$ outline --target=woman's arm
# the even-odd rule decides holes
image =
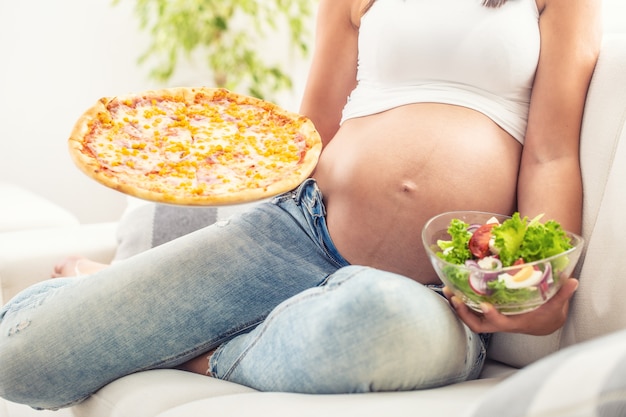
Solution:
[[[325,146],[332,138],[338,129],[342,110],[350,93],[356,84],[358,26],[360,22],[360,12],[362,5],[362,0],[321,0],[317,17],[315,49],[309,74],[301,105],[300,112],[312,120],[320,134]]]
[[[540,8],[541,53],[532,93],[528,125],[518,180],[518,209],[522,215],[532,218],[541,213],[545,213],[544,220],[554,219],[560,222],[567,231],[580,232],[582,212],[582,185],[579,161],[579,144],[583,111],[589,84],[599,52],[601,37],[601,11],[600,0],[539,0]],[[577,281],[571,278],[553,299],[540,308],[529,313],[515,316],[500,315],[492,306],[485,305],[483,315],[474,314],[456,298],[452,296],[452,301],[460,317],[476,332],[490,332],[501,331],[543,335],[552,333],[563,325],[567,316],[569,300],[577,288]]]
[[[601,19],[600,0],[544,0],[545,4],[540,19],[541,43],[541,54],[532,94],[528,126],[518,180],[518,210],[531,218],[540,213],[545,213],[544,220],[554,219],[560,222],[566,230],[580,233],[582,210],[582,190],[579,161],[579,144],[583,111],[588,87],[599,52],[601,36]]]

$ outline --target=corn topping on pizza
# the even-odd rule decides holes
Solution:
[[[312,173],[322,148],[320,137],[312,122],[304,116],[287,111],[272,103],[219,88],[180,88],[154,90],[123,96],[102,98],[82,115],[76,123],[69,138],[69,149],[73,160],[82,171],[102,184],[130,195],[152,201],[186,205],[214,205],[233,204],[253,201],[276,195],[294,188]]]

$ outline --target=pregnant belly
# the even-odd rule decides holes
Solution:
[[[426,257],[421,241],[421,229],[428,219],[438,213],[453,210],[477,210],[504,213],[511,213],[515,208],[516,181],[521,147],[513,138],[480,113],[461,107],[428,103],[406,106],[376,115],[347,121],[323,152],[314,175],[324,196],[327,209],[330,234],[340,253],[351,263],[370,266],[402,274],[423,283],[434,283],[438,281]]]

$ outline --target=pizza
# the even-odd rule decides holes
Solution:
[[[133,196],[151,201],[185,205],[218,205],[242,203],[267,198],[293,189],[312,173],[322,148],[320,136],[309,118],[286,110],[272,103],[223,89],[202,87],[178,87],[103,98],[84,112],[75,124],[69,139],[70,154],[75,164],[90,177],[107,186]]]

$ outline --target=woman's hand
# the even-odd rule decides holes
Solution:
[[[533,335],[547,335],[557,330],[565,323],[569,307],[569,302],[578,287],[578,280],[570,277],[558,292],[550,300],[540,307],[530,312],[516,315],[504,315],[498,312],[491,304],[485,303],[481,304],[482,314],[474,311],[467,307],[459,297],[453,295],[449,288],[444,288],[444,293],[463,322],[473,331],[477,333],[509,332],[514,333],[521,333]]]

